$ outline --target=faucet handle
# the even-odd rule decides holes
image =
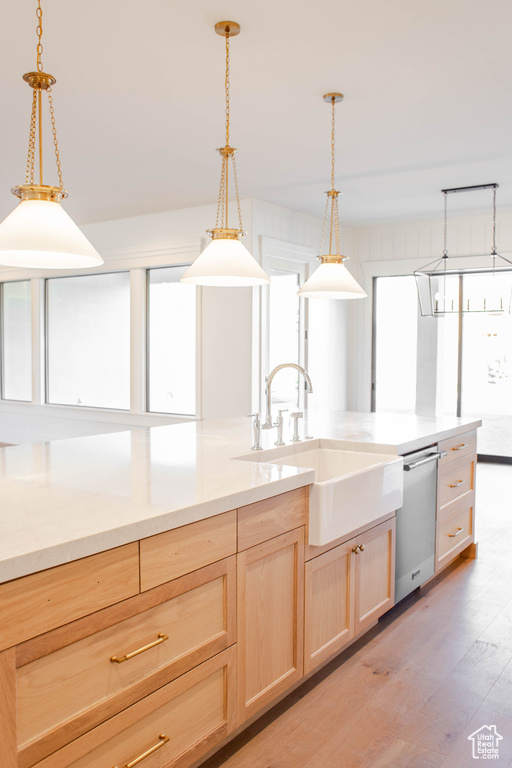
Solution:
[[[251,450],[262,450],[260,442],[260,433],[261,427],[260,416],[259,412],[254,412],[256,413],[249,414],[248,417],[254,418],[252,425],[253,431],[253,445],[251,446]]]
[[[278,409],[278,413],[281,417],[283,413],[288,412],[289,409]]]
[[[294,420],[294,429],[293,433],[292,442],[297,442],[301,441],[298,432],[298,420],[303,417],[303,411],[295,411],[290,414],[290,419]]]

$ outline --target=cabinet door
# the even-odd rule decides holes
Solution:
[[[308,673],[340,649],[354,637],[354,573],[352,548],[354,544],[351,540],[305,563],[305,625],[304,629],[305,639],[304,672]]]
[[[241,552],[238,556],[238,720],[241,724],[284,692],[303,675],[303,624],[304,528],[299,528]]]
[[[395,568],[395,518],[392,518],[352,540],[355,565],[355,635],[363,631],[394,605]]]

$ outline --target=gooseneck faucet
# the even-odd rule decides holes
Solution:
[[[265,392],[266,400],[266,417],[265,422],[262,426],[263,429],[269,429],[275,426],[272,422],[271,405],[271,388],[272,382],[277,372],[284,368],[293,368],[300,372],[304,377],[306,385],[306,390],[310,395],[313,391],[311,380],[306,370],[300,365],[293,363],[285,363],[275,367],[266,378]]]

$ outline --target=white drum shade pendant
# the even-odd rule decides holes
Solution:
[[[52,97],[52,87],[56,81],[53,76],[43,71],[42,57],[43,47],[41,42],[43,29],[41,4],[38,0],[37,11],[37,71],[26,73],[23,78],[33,90],[32,108],[26,169],[25,183],[12,188],[12,193],[20,199],[18,206],[0,225],[0,265],[46,269],[87,268],[103,264],[103,259],[61,206],[61,200],[68,196],[63,184]],[[55,186],[43,184],[43,156],[42,97],[45,93],[48,100],[59,185]],[[39,183],[35,182],[36,155],[36,145],[38,145],[38,157]]]
[[[229,84],[229,45],[230,37],[238,35],[240,31],[240,25],[231,21],[223,21],[215,25],[215,32],[226,39],[226,66],[225,89],[226,111],[226,145],[218,150],[222,158],[221,178],[219,191],[216,226],[207,232],[213,240],[205,249],[181,278],[182,282],[206,286],[230,287],[257,286],[271,282],[265,272],[240,241],[244,234],[242,222],[235,157],[237,150],[229,145],[230,111]],[[231,160],[239,223],[238,228],[230,227],[228,221],[229,164]]]
[[[319,259],[321,264],[298,291],[298,295],[307,298],[342,299],[352,299],[363,298],[367,295],[343,263],[349,259],[340,253],[340,232],[338,202],[339,192],[335,188],[335,104],[343,99],[343,95],[339,93],[328,93],[323,97],[324,101],[331,103],[332,107],[331,128],[331,188],[328,192],[324,217]],[[323,256],[324,242],[328,216],[330,220],[329,253]]]

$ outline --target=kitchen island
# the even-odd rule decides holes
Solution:
[[[188,766],[243,727],[373,624],[394,602],[394,518],[391,514],[319,549],[308,542],[308,488],[316,478],[313,470],[250,459],[250,421],[244,420],[201,422],[2,449],[0,533],[0,678],[3,692],[0,714],[6,768],[84,768],[117,763],[122,766],[147,752],[146,766]],[[399,456],[442,440],[461,444],[459,436],[473,433],[479,421],[342,413],[311,416],[306,430],[314,436],[307,447],[334,440],[338,448]],[[263,433],[263,449],[273,447],[273,431]]]

